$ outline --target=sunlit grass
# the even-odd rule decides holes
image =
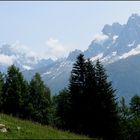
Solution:
[[[66,131],[62,131],[55,128],[53,128],[49,126],[44,126],[37,123],[35,123],[28,121],[18,119],[7,115],[1,114],[0,115],[0,122],[1,124],[5,124],[9,129],[9,131],[7,132],[0,132],[0,139],[89,139],[88,137],[71,133]]]

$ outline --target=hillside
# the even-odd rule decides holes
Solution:
[[[15,139],[89,139],[88,137],[71,133],[58,130],[48,126],[43,126],[37,123],[35,123],[28,121],[24,121],[13,117],[7,116],[9,115],[0,114],[0,124],[4,124],[7,129],[8,127],[8,131],[6,132],[0,132],[0,139],[10,139],[8,138]]]

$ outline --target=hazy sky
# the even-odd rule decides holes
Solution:
[[[61,1],[55,2],[56,1],[37,2],[33,1],[29,2],[10,2],[0,2],[0,46],[4,43],[14,44],[15,42],[18,44],[23,44],[29,47],[33,50],[44,55],[52,57],[56,57],[67,56],[68,52],[77,48],[78,49],[85,50],[91,42],[93,38],[96,33],[100,33],[102,29],[105,24],[111,24],[114,22],[118,22],[122,24],[126,23],[129,16],[133,13],[138,13],[140,16],[140,1],[135,2],[129,1],[121,2],[123,1],[93,2],[95,1],[89,2],[83,1],[75,2],[70,1],[60,2]]]

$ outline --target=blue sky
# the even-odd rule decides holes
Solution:
[[[33,1],[29,2],[10,2],[0,2],[0,46],[4,43],[14,44],[15,42],[20,45],[20,44],[24,44],[32,50],[38,53],[47,57],[59,58],[67,55],[70,50],[78,49],[85,50],[91,42],[93,38],[96,33],[100,33],[102,29],[105,24],[111,24],[114,22],[118,22],[122,24],[126,23],[129,16],[133,13],[138,13],[140,16],[140,2],[127,1],[123,2],[122,1],[94,2],[89,2],[83,1],[75,2],[70,1],[60,2],[62,1],[54,2],[56,1],[37,2]]]

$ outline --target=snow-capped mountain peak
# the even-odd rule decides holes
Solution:
[[[86,57],[92,58],[92,60],[96,60],[93,58],[98,58],[102,53],[102,57],[100,57],[101,61],[106,64],[112,63],[121,59],[124,59],[127,53],[129,56],[139,54],[138,51],[137,47],[140,43],[140,16],[137,14],[132,14],[129,18],[126,24],[122,25],[116,22],[111,25],[106,24],[103,28],[101,34],[97,34],[88,48],[84,53]],[[118,52],[116,53],[113,52]],[[132,53],[129,52],[134,52]]]
[[[4,73],[8,66],[9,66],[13,64],[14,64],[22,70],[29,70],[37,68],[42,67],[45,65],[49,64],[53,62],[54,61],[50,59],[44,60],[39,58],[35,52],[34,52],[26,46],[24,45],[22,45],[18,43],[15,43],[11,45],[7,44],[3,44],[0,48],[0,67]]]

